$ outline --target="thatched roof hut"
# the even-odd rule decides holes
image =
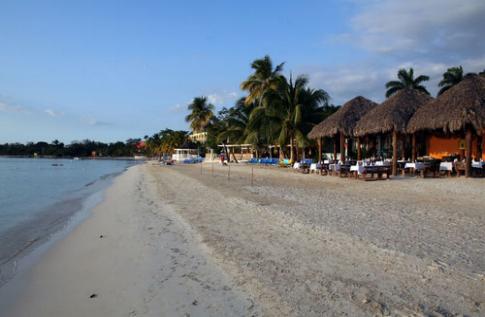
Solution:
[[[476,134],[481,135],[485,127],[485,77],[474,74],[469,74],[459,83],[446,91],[441,95],[418,110],[409,121],[407,129],[410,133],[425,130],[440,130],[446,133],[451,133],[464,131],[466,126],[473,127]]]
[[[345,136],[352,136],[354,127],[361,117],[377,105],[378,104],[361,96],[358,96],[345,103],[340,109],[314,127],[308,135],[309,138],[316,139],[322,137],[331,137],[342,132]]]
[[[354,129],[354,135],[358,136],[362,136],[370,134],[382,133],[386,133],[394,131],[400,133],[405,133],[407,125],[409,120],[417,110],[419,108],[432,100],[432,97],[419,91],[411,89],[403,89],[394,94],[382,103],[365,114],[357,123]]]

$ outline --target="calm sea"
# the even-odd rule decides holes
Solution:
[[[57,232],[62,230],[76,219],[76,215],[86,210],[100,200],[100,194],[105,187],[110,184],[112,179],[135,162],[126,160],[87,160],[0,158],[0,286],[10,279],[17,271],[19,261],[38,247],[45,243]]]

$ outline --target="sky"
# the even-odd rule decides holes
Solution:
[[[240,84],[251,72],[250,64],[255,59],[270,55],[275,64],[285,62],[285,74],[309,76],[311,88],[325,89],[330,95],[332,104],[339,105],[359,94],[380,103],[384,98],[386,82],[394,78],[399,68],[413,67],[416,74],[427,74],[432,78],[426,85],[434,96],[442,73],[449,67],[462,65],[466,73],[485,70],[485,0],[401,0],[255,1],[183,1],[108,0],[58,1],[0,1],[0,143],[59,140],[66,143],[76,140],[91,139],[108,142],[150,135],[164,128],[189,130],[185,119],[187,106],[195,96],[206,96],[219,109],[223,106],[229,107],[245,93],[239,89]]]

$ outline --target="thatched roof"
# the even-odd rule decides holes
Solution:
[[[328,137],[336,135],[338,133],[342,132],[347,136],[352,136],[355,125],[365,113],[366,113],[378,104],[361,96],[358,96],[347,102],[338,110],[314,127],[308,135],[310,138],[315,139],[321,137]]]
[[[463,131],[466,125],[471,125],[480,136],[485,128],[485,77],[474,74],[469,74],[459,83],[446,91],[431,102],[420,108],[411,119],[408,124],[408,131],[411,133],[422,130],[441,130],[446,133],[450,132]]]
[[[382,103],[365,114],[357,123],[354,129],[354,134],[357,136],[361,136],[369,134],[384,133],[390,132],[394,130],[401,133],[406,132],[406,127],[409,120],[418,108],[431,101],[432,97],[422,92],[411,89],[404,89],[397,92],[387,99]]]

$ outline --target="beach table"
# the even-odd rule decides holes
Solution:
[[[472,161],[472,169],[480,176],[484,176],[485,172],[485,162],[481,161]]]
[[[365,166],[361,164],[351,165],[350,170],[351,174],[358,178],[358,176],[363,174],[365,171]]]
[[[340,164],[336,163],[331,163],[333,164],[329,164],[329,170],[331,174],[336,173],[338,173],[340,170]]]
[[[311,163],[310,166],[310,173],[315,172],[316,174],[318,170],[319,171],[321,168],[321,164],[317,163]]]
[[[350,167],[350,172],[357,178],[355,179],[359,179],[359,176],[362,176],[364,180],[379,180],[384,179],[382,174],[386,174],[386,179],[389,179],[391,169],[389,165],[381,164],[383,165],[358,165],[358,164]],[[370,174],[372,176],[369,178],[365,177]],[[377,175],[377,178],[374,178],[374,175]]]
[[[476,168],[481,169],[485,166],[485,162],[479,161],[472,161],[472,168]]]
[[[403,176],[404,175],[406,171],[412,171],[414,175],[417,172],[424,171],[424,170],[426,166],[424,162],[408,162],[404,164],[403,172]]]
[[[439,171],[442,172],[444,172],[448,174],[450,177],[453,170],[453,163],[451,162],[441,162],[439,167]]]

